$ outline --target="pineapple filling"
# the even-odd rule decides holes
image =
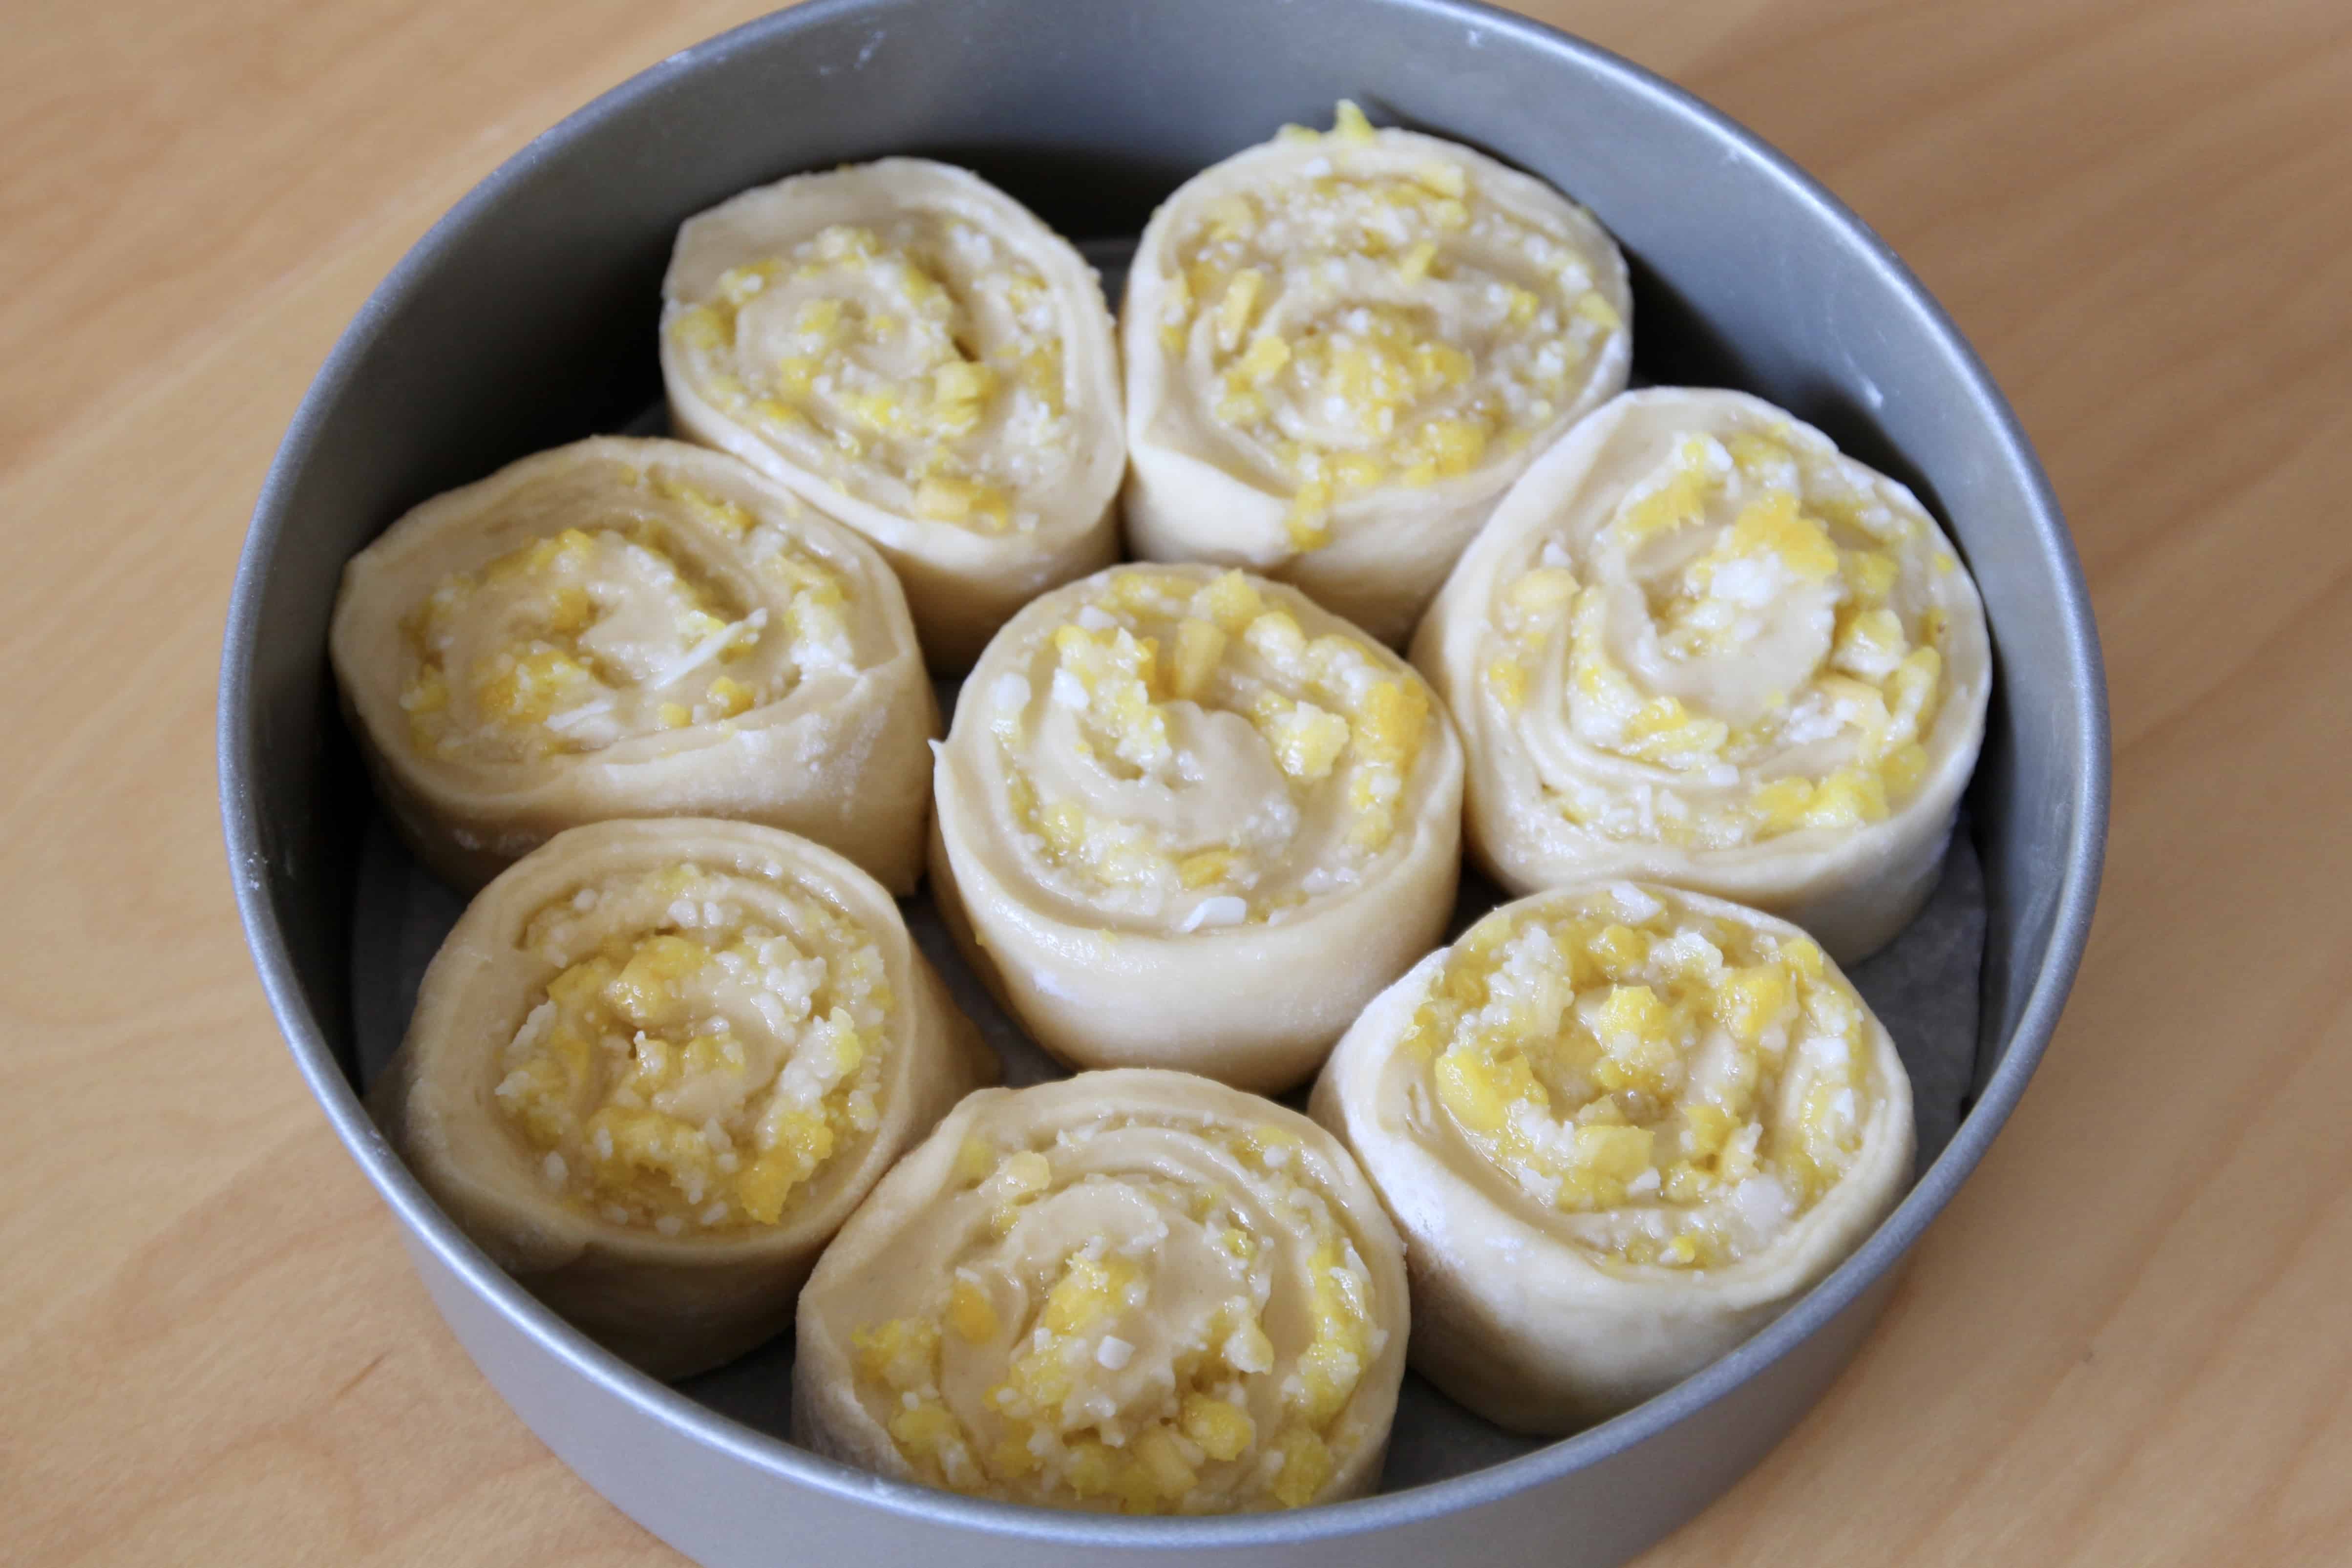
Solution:
[[[1008,807],[1037,873],[1071,898],[1176,931],[1280,919],[1312,898],[1352,886],[1396,838],[1415,763],[1436,717],[1421,680],[1358,635],[1307,635],[1296,618],[1236,571],[1203,583],[1198,573],[1144,566],[1116,572],[1032,654],[1029,673],[1006,671],[987,695]]]
[[[416,750],[429,756],[498,764],[595,752],[636,735],[726,721],[787,696],[806,677],[856,668],[844,579],[740,505],[633,468],[612,495],[608,518],[542,537],[471,571],[446,574],[403,622],[409,669],[401,698]],[[750,563],[750,574],[707,566],[711,536]]]
[[[807,891],[777,879],[762,881],[687,864],[585,887],[534,914],[523,941],[551,972],[500,1058],[494,1099],[519,1135],[539,1157],[547,1188],[614,1225],[648,1228],[663,1236],[775,1226],[790,1213],[827,1165],[856,1146],[877,1126],[881,1072],[894,1005],[880,951],[862,927]]]
[[[1927,741],[1946,692],[1941,641],[1948,619],[1926,573],[1904,568],[1927,533],[1923,523],[1854,485],[1833,458],[1801,457],[1774,435],[1685,436],[1661,468],[1628,491],[1578,558],[1556,538],[1499,591],[1494,614],[1498,649],[1482,674],[1486,695],[1510,717],[1565,715],[1566,723],[1525,728],[1546,788],[1569,822],[1612,839],[1660,840],[1689,847],[1724,848],[1812,827],[1848,828],[1885,819],[1927,773]],[[1958,563],[1937,546],[1931,571],[1940,576]]]
[[[1675,1268],[1726,1266],[1767,1248],[1853,1165],[1876,1094],[1864,1004],[1812,943],[1675,907],[1631,883],[1549,899],[1535,911],[1503,910],[1476,924],[1454,946],[1407,1031],[1403,1058],[1425,1075],[1432,1108],[1483,1161],[1549,1216],[1546,1225],[1606,1260]]]
[[[1625,326],[1596,283],[1601,265],[1571,230],[1548,215],[1490,198],[1464,163],[1381,138],[1352,103],[1342,101],[1329,134],[1286,126],[1281,136],[1307,155],[1209,202],[1175,240],[1176,267],[1160,324],[1166,352],[1183,362],[1207,416],[1268,481],[1289,491],[1291,543],[1303,552],[1329,542],[1332,508],[1352,495],[1390,486],[1423,487],[1474,470],[1497,454],[1515,453],[1573,405],[1605,341]]]
[[[1387,1336],[1372,1323],[1370,1273],[1322,1194],[1293,1174],[1296,1138],[1276,1126],[1235,1131],[1115,1118],[1045,1147],[1004,1151],[975,1137],[961,1151],[955,1202],[971,1206],[967,1245],[910,1312],[856,1328],[850,1342],[861,1391],[906,1459],[926,1481],[961,1491],[1057,1506],[1150,1514],[1304,1506],[1321,1491],[1338,1466],[1336,1423]],[[1106,1161],[1086,1148],[1090,1137],[1140,1144],[1134,1156]]]
[[[992,533],[1034,531],[1038,521],[1034,493],[1055,482],[1075,460],[1075,426],[1066,405],[1062,316],[1045,279],[1016,251],[974,224],[937,214],[909,211],[877,227],[839,225],[722,275],[712,297],[676,310],[666,328],[713,405],[856,498],[894,513]]]

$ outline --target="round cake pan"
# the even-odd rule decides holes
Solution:
[[[1202,1562],[1318,1564],[1613,1564],[1692,1516],[1778,1442],[1843,1367],[1882,1309],[1898,1263],[1972,1169],[2021,1095],[2054,1026],[2082,950],[2098,880],[2108,785],[2104,689],[2092,620],[2063,523],[2027,441],[1972,351],[1900,261],[1854,216],[1769,147],[1673,87],[1605,52],[1504,13],[1448,0],[816,0],[677,54],[544,133],[444,217],[382,285],[338,343],[287,435],[254,516],[228,616],[218,754],[228,854],[253,956],[295,1058],[337,1131],[392,1207],[431,1296],[484,1373],[551,1447],[620,1508],[708,1564],[951,1562],[1055,1568],[1186,1551]],[[1911,483],[1956,533],[1981,587],[1997,644],[2000,681],[1969,810],[1989,900],[1976,1091],[1960,1130],[1879,1232],[1834,1274],[1748,1344],[1656,1400],[1579,1436],[1429,1485],[1298,1512],[1207,1520],[1130,1520],[1003,1506],[881,1480],[817,1458],[637,1373],[569,1328],[487,1260],[426,1197],[369,1120],[356,1093],[351,966],[358,852],[372,810],[325,663],[326,626],[343,562],[408,507],[532,450],[626,424],[660,394],[655,336],[661,276],[678,222],[739,190],[793,172],[904,152],[971,165],[1080,241],[1129,237],[1181,178],[1294,121],[1323,123],[1343,96],[1383,120],[1465,140],[1551,181],[1596,211],[1633,262],[1639,377],[1744,387],[1788,406],[1864,459]]]

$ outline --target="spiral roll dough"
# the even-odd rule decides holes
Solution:
[[[612,817],[683,816],[731,816],[790,829],[840,850],[896,891],[910,891],[920,872],[928,797],[923,762],[940,715],[897,582],[871,547],[730,457],[673,441],[594,438],[532,457],[418,507],[349,563],[331,626],[331,660],[383,801],[409,845],[443,879],[469,890],[562,828]]]
[[[969,955],[1046,1049],[1078,1067],[1160,1066],[1198,1071],[1244,1088],[1271,1091],[1307,1078],[1360,1007],[1438,940],[1458,876],[1461,754],[1450,725],[1410,666],[1291,588],[1198,564],[1118,567],[1042,597],[1000,633],[965,685],[937,765],[933,885]]]
[[[1449,703],[1468,750],[1467,829],[1472,850],[1515,892],[1614,875],[1662,879],[1775,911],[1806,928],[1843,963],[1868,955],[1910,920],[1927,896],[1982,738],[1991,675],[1982,605],[1945,536],[1906,489],[1840,454],[1826,437],[1759,399],[1727,391],[1660,389],[1627,394],[1598,411],[1529,468],[1450,578],[1413,644],[1413,659]]]
[[[1414,1300],[1413,1365],[1456,1399],[1507,1428],[1557,1433],[1622,1410],[1701,1368],[1760,1328],[1866,1239],[1908,1184],[1914,1142],[1909,1081],[1885,1030],[1814,942],[1786,922],[1706,896],[1622,881],[1540,894],[1497,909],[1378,998],[1338,1047],[1312,1096],[1312,1113],[1356,1153],[1405,1236]]]
[[[408,1034],[370,1100],[388,1135],[442,1207],[503,1267],[583,1329],[650,1372],[677,1377],[722,1363],[789,1325],[796,1292],[825,1243],[890,1164],[969,1089],[996,1078],[997,1065],[918,950],[886,890],[844,858],[803,839],[751,824],[679,819],[604,823],[562,833],[493,881],[471,904],[428,968]]]
[[[1017,203],[969,172],[920,159],[893,158],[793,178],[747,192],[683,225],[666,280],[661,355],[673,422],[680,433],[734,453],[874,540],[901,579],[928,656],[939,668],[961,670],[1011,613],[1041,591],[1108,564],[1116,555],[1115,500],[1125,462],[1116,354],[1099,279],[1076,251]]]
[[[1363,1495],[1376,1484],[1403,1367],[1408,1322],[1405,1276],[1394,1231],[1352,1160],[1318,1126],[1272,1103],[1187,1074],[1134,1068],[971,1096],[882,1182],[826,1254],[800,1301],[793,1398],[796,1439],[877,1473],[1006,1500],[1102,1511],[1206,1513],[1294,1507]]]
[[[1455,558],[1528,460],[1588,409],[1624,386],[1630,358],[1630,294],[1620,252],[1591,216],[1551,188],[1453,142],[1370,125],[1345,102],[1328,136],[1296,127],[1191,179],[1156,214],[1139,242],[1122,317],[1131,464],[1125,501],[1129,540],[1143,557],[1240,564],[1297,585],[1318,602],[1391,644],[1402,643]]]

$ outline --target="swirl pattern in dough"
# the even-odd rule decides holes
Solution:
[[[962,669],[1003,621],[1035,594],[1105,565],[1116,556],[1114,505],[1125,462],[1116,353],[1099,279],[1076,251],[1018,203],[967,171],[924,160],[893,158],[793,177],[744,193],[683,225],[666,280],[661,355],[673,422],[680,433],[734,453],[871,538],[900,576],[928,656],[942,670]]]
[[[899,893],[919,878],[928,795],[922,760],[940,717],[899,587],[872,547],[730,457],[681,443],[604,437],[541,453],[418,506],[348,563],[330,636],[333,665],[382,796],[405,839],[436,875],[469,891],[563,827],[624,816],[725,816],[787,828],[840,850]]]
[[[1942,532],[1908,489],[1841,454],[1826,437],[1761,400],[1731,391],[1658,389],[1627,394],[1595,413],[1528,471],[1455,570],[1415,639],[1412,657],[1456,715],[1470,758],[1466,825],[1473,851],[1515,892],[1617,875],[1668,880],[1786,915],[1849,963],[1885,944],[1926,900],[1980,744],[1990,683],[1989,640],[1977,592]]]
[[[1352,104],[1341,103],[1337,129],[1323,135],[1295,127],[1197,175],[1169,198],[1146,228],[1130,274],[1122,321],[1131,465],[1125,506],[1130,541],[1144,557],[1234,563],[1297,584],[1318,602],[1391,644],[1402,644],[1460,552],[1528,461],[1586,411],[1623,386],[1630,361],[1630,292],[1618,247],[1590,215],[1549,186],[1452,142],[1399,130],[1373,130]]]
[[[1444,928],[1458,874],[1460,754],[1448,721],[1404,661],[1286,586],[1196,564],[1118,567],[1040,598],[1004,628],[966,682],[937,766],[933,884],[969,954],[1044,1047],[1076,1066],[1171,1066],[1269,1092],[1307,1078],[1363,1004],[1423,953]]]
[[[1469,1408],[1514,1431],[1561,1432],[1627,1408],[1702,1367],[1753,1333],[1861,1245],[1908,1184],[1914,1143],[1909,1082],[1886,1031],[1813,940],[1786,922],[1706,896],[1622,881],[1543,893],[1495,910],[1376,1000],[1337,1048],[1312,1096],[1312,1114],[1354,1151],[1405,1236],[1414,1298],[1413,1365]]]
[[[473,901],[428,968],[407,1037],[371,1095],[380,1122],[436,1202],[505,1268],[593,1335],[657,1375],[680,1376],[722,1363],[789,1325],[795,1295],[823,1247],[888,1166],[969,1089],[996,1078],[997,1066],[912,942],[890,896],[845,858],[806,840],[749,823],[674,819],[604,823],[562,833],[498,878]]]
[[[1405,1276],[1394,1231],[1352,1160],[1320,1127],[1272,1103],[1187,1074],[1134,1068],[971,1096],[883,1181],[826,1254],[801,1300],[793,1388],[795,1437],[809,1446],[878,1473],[1000,1500],[1097,1511],[1196,1514],[1297,1507],[1363,1495],[1376,1484],[1403,1367],[1408,1319]]]

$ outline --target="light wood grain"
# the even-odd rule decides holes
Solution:
[[[2018,405],[2072,515],[2111,661],[2117,806],[2102,912],[2074,1001],[2038,1081],[1978,1175],[1928,1238],[1866,1354],[1791,1441],[1724,1501],[1652,1554],[1654,1567],[1987,1563],[2315,1565],[2352,1561],[2352,848],[2345,778],[2352,755],[2352,14],[2339,0],[2016,0],[1942,7],[1844,0],[1557,0],[1528,7],[1667,73],[1779,142],[1875,223],[1948,303]],[[236,935],[212,804],[212,672],[235,547],[277,436],[340,324],[430,219],[533,132],[608,85],[756,9],[736,0],[89,1],[12,9],[0,61],[0,1557],[13,1563],[659,1563],[677,1560],[572,1478],[505,1410],[434,1318],[384,1213],[327,1132],[278,1044]]]

